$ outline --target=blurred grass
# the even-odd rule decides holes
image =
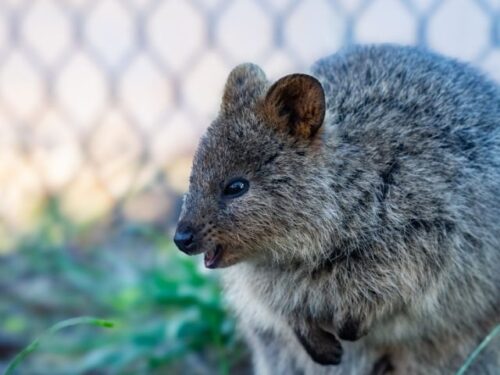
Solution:
[[[82,324],[89,324],[102,327],[108,328],[112,328],[115,324],[112,322],[92,317],[76,317],[57,323],[51,327],[45,332],[30,343],[29,345],[16,355],[8,365],[3,375],[11,375],[15,370],[27,357],[29,355],[35,351],[46,336],[53,334],[60,330],[68,327],[77,325]]]
[[[91,327],[71,327],[43,340],[43,344],[19,366],[17,373],[29,375],[60,374],[214,374],[245,373],[249,356],[235,334],[235,325],[221,296],[217,274],[205,271],[195,259],[184,256],[174,249],[170,239],[161,231],[151,225],[124,223],[106,233],[105,240],[97,244],[80,246],[74,239],[85,238],[88,228],[76,228],[61,215],[56,201],[50,201],[44,211],[37,233],[20,241],[15,250],[0,259],[0,364],[6,362],[48,327],[55,323],[75,316],[86,315],[103,317],[118,323],[112,330],[96,330]]]

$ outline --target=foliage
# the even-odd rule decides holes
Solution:
[[[19,353],[13,359],[9,364],[3,375],[11,375],[16,368],[20,365],[22,361],[26,359],[27,356],[36,350],[45,336],[56,333],[58,331],[64,328],[80,324],[90,324],[107,328],[111,328],[115,325],[113,322],[91,317],[77,317],[60,322],[51,327],[41,336],[37,338]]]
[[[150,226],[124,224],[109,234],[106,242],[97,246],[81,247],[69,240],[83,234],[63,220],[56,209],[46,214],[38,234],[22,242],[13,254],[3,257],[0,262],[0,340],[23,347],[47,327],[55,322],[79,315],[101,316],[118,323],[114,329],[105,331],[84,327],[71,327],[44,339],[39,349],[19,366],[19,373],[40,375],[49,374],[174,374],[179,373],[202,374],[226,374],[246,367],[246,354],[234,333],[234,321],[228,314],[220,292],[217,275],[203,270],[196,261],[178,253],[164,234]]]

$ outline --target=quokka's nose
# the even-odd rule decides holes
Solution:
[[[174,241],[177,247],[182,251],[188,254],[192,253],[194,249],[194,234],[192,228],[188,225],[180,224],[178,227],[174,236]]]

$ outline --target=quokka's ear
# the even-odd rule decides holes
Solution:
[[[236,66],[230,73],[226,82],[220,111],[225,113],[238,111],[245,107],[249,106],[257,101],[257,99],[263,96],[267,85],[267,80],[264,72],[257,65],[250,63],[246,63]]]
[[[325,116],[325,97],[323,88],[320,82],[315,78],[311,76],[303,74],[292,74],[282,78],[272,85],[267,94],[264,103],[264,109],[267,120],[274,126],[296,137],[307,139],[313,137],[321,127]]]

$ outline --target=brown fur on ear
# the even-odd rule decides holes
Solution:
[[[303,74],[293,74],[284,77],[274,83],[267,93],[264,104],[264,108],[267,119],[274,125],[287,132],[292,135],[306,139],[314,136],[321,126],[323,122],[325,114],[325,96],[321,83],[315,78],[311,76]]]
[[[245,63],[237,66],[232,70],[228,77],[224,90],[221,108],[221,111],[225,113],[237,111],[244,107],[256,102],[256,100],[262,96],[267,85],[267,80],[265,74],[257,65],[250,63]]]

